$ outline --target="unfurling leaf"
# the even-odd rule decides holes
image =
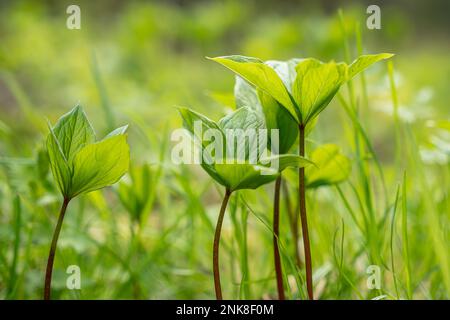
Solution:
[[[215,159],[209,164],[202,160],[202,166],[209,175],[220,184],[224,186],[231,191],[242,189],[255,189],[262,185],[270,182],[276,179],[281,171],[288,167],[303,167],[309,165],[311,162],[302,157],[295,155],[273,155],[263,158],[258,158],[256,163],[250,162],[247,157],[241,159],[237,154],[235,158],[228,158],[226,151],[233,143],[236,148],[239,142],[227,136],[227,130],[256,130],[264,128],[264,123],[258,112],[248,107],[241,107],[232,113],[222,118],[217,123],[187,108],[181,108],[180,113],[183,119],[183,123],[185,127],[197,141],[197,145],[204,151],[210,142],[206,142],[195,132],[194,121],[202,121],[203,128],[217,129],[223,140],[224,148],[223,157]],[[245,145],[245,150],[248,151],[258,147],[256,136],[251,135],[246,136]]]
[[[129,148],[126,139],[126,126],[116,129],[103,140],[96,143],[94,131],[81,107],[77,105],[73,110],[61,117],[55,126],[49,128],[50,132],[47,138],[47,150],[53,175],[62,194],[65,198],[70,199],[80,194],[96,190],[115,183],[125,174],[129,166]]]
[[[244,79],[256,88],[263,111],[266,115],[268,106],[274,110],[280,106],[286,110],[288,115],[299,125],[305,126],[306,132],[310,130],[318,116],[329,104],[338,91],[341,85],[376,62],[394,56],[391,54],[384,53],[373,55],[362,55],[351,64],[330,62],[324,63],[314,58],[302,59],[293,59],[286,61],[270,61],[264,62],[255,58],[235,55],[219,57],[210,59],[223,65]],[[255,95],[245,87],[240,88],[241,84],[237,81],[235,91],[237,106],[259,106],[255,101]],[[265,116],[268,125],[273,125],[274,120],[269,118],[278,112],[272,111],[270,117]],[[236,92],[236,88],[241,89]]]

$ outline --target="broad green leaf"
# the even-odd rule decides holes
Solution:
[[[53,130],[53,128],[49,127],[50,132],[47,138],[46,144],[51,168],[53,175],[60,190],[63,195],[68,195],[71,183],[71,171],[67,160],[64,155],[58,140],[57,139]]]
[[[95,133],[84,112],[81,106],[78,105],[66,114],[61,117],[53,128],[54,134],[68,163],[71,163],[76,153],[86,145],[95,142]]]
[[[274,129],[279,131],[278,153],[287,153],[297,138],[298,132],[298,126],[296,122],[285,108],[280,105],[273,97],[261,90],[257,90],[240,77],[236,75],[235,90],[236,104],[238,108],[247,106],[260,113],[264,116],[265,125],[268,130],[267,139],[268,137],[269,146],[271,146],[271,135],[270,130]]]
[[[261,160],[261,163],[265,164],[269,161],[276,161],[278,162],[278,166],[277,171],[280,172],[284,171],[285,169],[289,167],[296,168],[307,167],[311,165],[315,165],[314,162],[307,159],[298,155],[292,154],[283,154],[281,155],[276,155],[265,158]]]
[[[259,159],[254,163],[238,157],[226,158],[226,152],[219,162],[217,158],[211,165],[206,164],[202,161],[202,166],[209,175],[219,183],[232,191],[240,189],[253,189],[274,180],[282,170],[289,166],[302,167],[312,163],[309,161],[296,155],[277,155],[266,158],[264,162]],[[185,108],[179,110],[184,120],[184,125],[193,136],[195,131],[193,125],[194,121],[206,121],[202,125],[208,128],[213,128],[221,130],[226,143],[230,143],[229,139],[226,135],[229,129],[232,134],[234,130],[242,130],[243,133],[247,129],[255,130],[252,132],[258,134],[258,129],[264,128],[264,123],[259,113],[248,107],[242,107],[223,118],[217,123],[207,118],[200,114]],[[203,144],[202,137],[198,135],[200,149],[207,147]],[[250,138],[246,143],[257,143]],[[247,152],[251,149],[246,149]],[[242,163],[238,162],[239,159]]]
[[[261,105],[256,92],[255,88],[251,86],[248,82],[241,78],[240,76],[236,75],[235,78],[234,94],[235,100],[236,108],[249,107],[261,113]]]
[[[308,71],[314,68],[320,67],[323,63],[316,59],[310,58],[300,60],[296,67],[295,66],[296,72],[296,78],[292,86],[292,95],[300,109],[302,111],[302,106],[300,104],[302,100],[302,94],[303,90],[302,88],[304,81],[305,76]],[[301,111],[300,114],[301,117],[300,120],[303,120],[303,115]]]
[[[264,116],[266,128],[269,130],[268,135],[269,146],[272,146],[270,130],[274,129],[279,131],[278,153],[287,153],[295,142],[298,135],[298,127],[297,123],[286,109],[276,100],[270,95],[259,89],[253,87],[240,77],[236,75],[235,89],[234,89],[237,108],[247,106],[263,114]],[[290,83],[290,77],[295,79],[295,74],[294,59],[287,62],[275,61],[267,62],[278,74],[283,81],[286,81],[285,85]]]
[[[79,194],[97,190],[115,183],[126,173],[129,167],[129,148],[126,135],[121,134],[107,138],[99,142],[88,145],[82,148],[75,156],[73,163],[73,170],[74,174],[72,182],[71,198]]]
[[[275,180],[278,175],[278,171],[268,168],[264,166],[254,165],[246,163],[242,164],[230,163],[225,163],[221,164],[215,164],[215,168],[217,172],[222,178],[222,182],[221,184],[232,191],[243,189],[255,189],[260,186]],[[232,162],[234,160],[228,160],[228,162]]]
[[[201,150],[207,147],[210,142],[203,139],[203,134],[206,130],[211,129],[219,130],[222,134],[224,140],[224,136],[222,131],[218,124],[212,120],[199,113],[187,108],[179,108],[180,114],[183,120],[183,125],[186,130],[188,130],[194,140],[195,146]],[[201,165],[204,170],[215,180],[220,183],[222,183],[221,178],[217,173],[213,165],[211,164],[213,159],[205,159],[208,161],[204,161],[204,159],[207,155],[202,152],[203,161],[201,161]],[[195,124],[197,121],[200,125],[201,130],[196,129]]]
[[[391,57],[395,55],[388,53],[379,53],[381,54],[367,55],[363,55],[359,56],[356,60],[351,63],[348,70],[348,80],[349,80],[359,73],[363,71],[370,66],[375,63],[382,60],[391,58]]]
[[[264,62],[268,65],[275,71],[282,81],[289,93],[292,93],[292,88],[296,78],[297,73],[296,70],[296,65],[302,60],[298,59],[291,59],[286,61],[271,60]]]
[[[183,125],[193,136],[196,141],[200,143],[204,146],[208,143],[203,141],[203,137],[202,135],[204,131],[210,129],[214,129],[221,130],[217,123],[201,114],[192,110],[188,108],[179,108],[179,112],[183,120]],[[196,130],[195,123],[201,124],[200,130]]]
[[[269,66],[265,64],[260,60],[255,58],[236,55],[231,56],[227,56],[212,58],[207,58],[221,64],[237,74],[254,86],[270,95],[286,108],[295,119],[298,120],[297,110],[295,105],[291,98],[289,93],[283,82],[274,70]]]
[[[258,156],[258,145],[259,129],[264,129],[264,121],[262,118],[261,114],[248,107],[242,107],[221,119],[218,124],[224,133],[225,137],[225,152],[226,156],[245,161],[249,159],[251,155],[254,151],[255,161]]]
[[[94,131],[81,107],[77,106],[68,113],[61,117],[53,128],[49,125],[49,133],[46,144],[52,173],[62,194],[66,199],[70,199],[81,193],[92,191],[114,183],[127,171],[129,162],[129,148],[124,134],[128,126],[125,126],[117,129],[112,132],[102,141],[95,143],[95,136]]]
[[[278,102],[269,95],[262,91],[258,92],[264,115],[267,129],[270,130],[274,129],[279,131],[279,138],[278,153],[283,154],[288,152],[297,139],[298,135],[298,127],[297,123],[290,115],[286,109],[281,106]],[[272,147],[271,135],[269,131],[268,135],[271,147]]]
[[[220,128],[224,131],[227,129],[254,129],[256,130],[264,128],[264,124],[263,120],[258,112],[248,107],[242,107],[219,120],[218,124]]]
[[[317,148],[311,155],[311,161],[317,166],[310,166],[305,169],[305,174],[308,188],[315,188],[320,186],[336,184],[341,182],[347,179],[351,170],[351,163],[348,157],[347,157],[340,152],[339,147],[333,144],[326,144]]]
[[[294,96],[300,109],[302,123],[306,124],[317,116],[330,102],[337,92],[343,82],[345,81],[347,72],[347,67],[344,63],[336,64],[335,62],[321,63],[313,59],[308,59],[301,62],[297,67],[297,78],[294,87]]]

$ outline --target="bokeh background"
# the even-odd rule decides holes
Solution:
[[[82,105],[100,137],[116,126],[128,124],[133,171],[141,180],[127,177],[117,186],[81,197],[72,202],[64,224],[56,258],[53,285],[55,298],[112,299],[186,298],[205,299],[214,297],[211,268],[213,228],[220,203],[221,190],[196,166],[174,166],[170,160],[170,132],[182,125],[175,106],[187,106],[217,119],[232,109],[234,76],[204,57],[233,54],[255,56],[264,60],[314,57],[322,60],[351,61],[360,53],[396,53],[393,63],[394,95],[386,63],[379,63],[354,82],[359,109],[359,118],[380,161],[387,188],[386,194],[381,191],[379,175],[369,152],[356,159],[354,151],[352,122],[336,98],[325,112],[313,135],[309,137],[309,150],[322,143],[336,143],[350,159],[367,163],[370,191],[364,189],[357,169],[339,186],[309,191],[316,296],[322,299],[379,298],[403,298],[448,299],[450,293],[449,206],[450,102],[450,33],[448,1],[379,1],[382,29],[368,31],[366,8],[372,1],[74,1],[2,1],[0,5],[0,298],[41,298],[46,259],[61,200],[49,171],[44,146],[48,120],[52,123],[78,103]],[[224,296],[231,298],[275,298],[270,228],[272,189],[269,185],[256,192],[242,192],[248,204],[236,199],[225,222],[222,255]],[[291,267],[289,256],[293,246],[287,217],[283,221],[285,274],[291,298],[304,298],[301,271]],[[409,254],[405,259],[400,211],[392,218],[397,189],[402,186],[406,170],[405,201],[408,223]],[[349,214],[348,203],[360,220],[369,200],[375,204],[375,236],[360,231]],[[366,269],[371,263],[372,250],[377,251],[383,280],[381,290],[368,290]],[[79,265],[82,272],[82,290],[66,290],[66,269],[68,265]],[[81,30],[66,29],[66,7],[77,3],[81,9]],[[126,205],[133,199],[123,191],[128,187],[142,192],[143,212],[137,212]],[[406,270],[410,270],[412,296],[408,296]],[[294,196],[296,187],[293,181],[287,186]],[[347,98],[347,88],[341,88],[341,94]],[[377,244],[368,248],[369,237]],[[396,272],[392,272],[392,260],[397,265]]]

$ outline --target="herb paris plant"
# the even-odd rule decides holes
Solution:
[[[270,158],[279,160],[279,165],[277,170],[270,168],[264,165],[266,159],[259,159],[258,163],[254,164],[249,162],[239,163],[235,163],[237,159],[207,159],[210,161],[201,161],[201,164],[204,169],[212,178],[225,187],[225,193],[221,207],[216,227],[213,248],[213,267],[216,298],[222,300],[222,294],[219,270],[219,244],[222,225],[225,212],[230,196],[234,191],[242,189],[255,189],[262,185],[270,182],[276,179],[281,171],[288,167],[304,167],[311,163],[311,162],[302,157],[295,155],[271,155]],[[208,149],[208,143],[196,132],[194,122],[198,121],[207,129],[216,129],[225,141],[225,148],[230,147],[230,142],[225,139],[225,134],[226,130],[244,129],[258,129],[263,128],[264,123],[257,112],[247,107],[243,107],[224,117],[218,122],[213,121],[202,115],[186,108],[181,108],[180,113],[183,119],[184,127],[190,132],[198,146],[202,150]],[[248,143],[249,146],[255,147],[256,141],[256,137],[250,137]],[[233,145],[234,141],[230,141]]]
[[[299,156],[305,156],[305,136],[317,119],[318,115],[327,107],[343,83],[350,80],[357,74],[376,62],[394,56],[387,53],[372,55],[362,55],[349,65],[345,63],[337,63],[333,61],[326,63],[311,58],[305,59],[293,59],[284,67],[285,71],[281,73],[287,76],[281,76],[275,71],[270,62],[264,62],[260,59],[236,55],[211,58],[229,69],[244,79],[258,90],[263,98],[269,96],[287,110],[298,126],[299,144]],[[313,300],[312,268],[309,235],[307,220],[305,197],[305,168],[299,168],[299,203],[305,255],[305,262],[307,289],[309,298]]]
[[[129,147],[127,143],[126,126],[118,128],[110,133],[102,140],[96,141],[95,133],[81,106],[77,106],[68,113],[60,118],[54,127],[49,126],[49,132],[46,143],[52,172],[63,198],[63,201],[58,220],[53,236],[47,264],[45,280],[44,299],[50,299],[53,264],[59,235],[67,207],[70,201],[78,195],[100,189],[116,182],[127,172],[129,165]]]

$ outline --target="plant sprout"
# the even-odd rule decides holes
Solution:
[[[318,116],[329,104],[338,91],[341,85],[377,61],[390,58],[392,54],[383,53],[374,55],[362,55],[349,65],[332,61],[327,63],[312,58],[302,59],[292,59],[286,66],[284,71],[285,77],[280,77],[278,73],[270,66],[270,62],[265,62],[256,58],[237,55],[210,58],[226,67],[244,79],[259,91],[263,92],[263,97],[268,96],[278,104],[285,108],[297,125],[299,141],[299,155],[303,157],[305,153],[305,137],[314,125]],[[306,282],[309,299],[313,299],[312,266],[309,232],[307,220],[305,194],[306,190],[305,181],[305,168],[299,168],[298,182],[299,188],[298,199],[299,203],[305,259]]]
[[[292,118],[287,110],[280,105],[277,101],[263,91],[254,88],[239,76],[236,76],[236,80],[234,88],[235,103],[237,108],[248,106],[263,115],[267,129],[272,130],[274,129],[279,131],[278,154],[288,154],[296,140],[298,135],[298,129],[296,123]],[[285,298],[281,260],[279,249],[279,231],[280,209],[280,195],[282,180],[281,173],[277,178],[275,183],[274,190],[273,219],[273,250],[277,289],[279,299],[284,300]],[[269,61],[268,64],[276,71],[280,78],[289,81],[289,74],[286,70],[288,65],[291,61],[284,62],[280,61]],[[270,135],[268,137],[270,143]]]
[[[267,159],[259,158],[256,164],[250,163],[248,160],[243,163],[236,163],[238,159],[227,159],[218,157],[219,150],[215,150],[216,159],[202,159],[201,164],[204,170],[216,181],[220,184],[225,187],[225,192],[218,217],[213,244],[213,268],[216,299],[221,300],[222,295],[219,266],[219,245],[223,220],[227,205],[231,195],[234,191],[244,189],[255,189],[276,179],[281,171],[288,167],[304,167],[311,163],[303,157],[296,155],[271,155],[269,159],[275,159],[279,161],[278,169],[276,170],[265,165]],[[205,129],[215,129],[222,137],[225,142],[225,148],[230,148],[230,142],[225,139],[227,130],[244,129],[260,129],[264,127],[264,122],[258,113],[248,107],[242,107],[217,122],[213,121],[202,115],[186,108],[182,108],[179,110],[183,120],[183,124],[193,137],[197,145],[202,151],[203,156],[205,157],[204,151],[208,148],[208,143],[196,132],[194,122],[199,121]],[[251,149],[257,143],[256,138],[251,136],[246,143]]]
[[[49,124],[49,132],[46,143],[52,172],[55,180],[62,195],[63,200],[50,248],[46,270],[44,290],[44,299],[49,301],[51,293],[51,283],[54,258],[58,240],[66,210],[69,203],[76,196],[106,187],[115,183],[127,172],[129,165],[129,147],[127,143],[126,126],[115,129],[102,140],[96,141],[95,133],[82,108],[78,105],[68,113],[62,116],[53,128]]]

